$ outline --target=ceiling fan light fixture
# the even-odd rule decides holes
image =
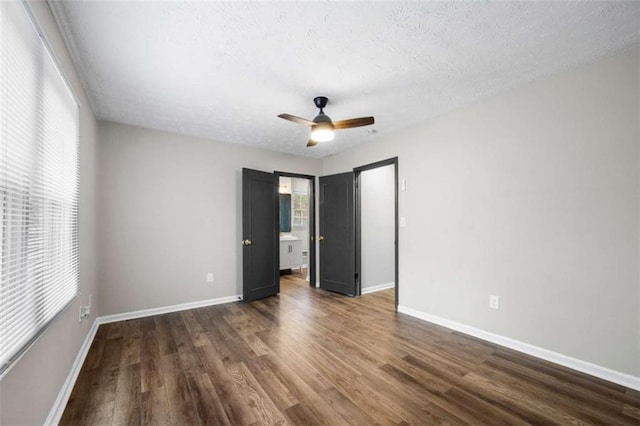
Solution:
[[[334,130],[346,129],[371,125],[375,123],[374,117],[370,116],[337,121],[333,122],[323,111],[329,99],[323,96],[314,98],[314,103],[319,110],[319,114],[312,121],[310,120],[284,113],[278,115],[277,117],[290,121],[307,126],[311,128],[309,141],[307,143],[306,147],[312,147],[322,142],[330,141],[334,139]]]
[[[327,142],[333,140],[335,136],[334,131],[334,126],[330,123],[324,122],[316,124],[312,129],[310,137],[313,141],[318,142]]]

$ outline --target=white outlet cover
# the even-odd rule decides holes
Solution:
[[[214,279],[213,277],[213,273],[207,273],[207,278],[206,278],[208,283],[212,283]]]
[[[499,296],[494,295],[490,295],[489,300],[489,307],[493,309],[499,309]]]
[[[406,227],[406,218],[404,217],[400,217],[399,224],[400,227]]]

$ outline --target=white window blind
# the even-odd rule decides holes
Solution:
[[[78,106],[65,82],[44,42],[40,37],[27,6],[19,2],[0,2],[0,201],[2,212],[0,255],[0,377],[78,293],[79,272],[78,257],[78,203],[79,183],[78,170],[79,114]]]

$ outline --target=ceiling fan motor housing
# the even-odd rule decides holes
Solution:
[[[333,127],[330,117],[325,114],[321,112],[313,119],[313,122],[317,124],[324,123],[329,123]]]
[[[323,109],[326,106],[328,102],[328,98],[323,96],[319,96],[314,98],[314,104],[315,104],[318,109],[319,107],[321,114]]]

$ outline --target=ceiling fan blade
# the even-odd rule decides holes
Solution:
[[[288,114],[284,113],[283,114],[279,114],[278,117],[300,124],[305,125],[310,127],[316,125],[313,121],[302,118]]]
[[[307,143],[306,147],[312,147],[317,145],[319,143],[311,139],[309,139],[309,141]]]
[[[374,117],[362,117],[360,118],[350,119],[337,121],[333,123],[335,129],[342,129],[358,127],[374,124]]]

